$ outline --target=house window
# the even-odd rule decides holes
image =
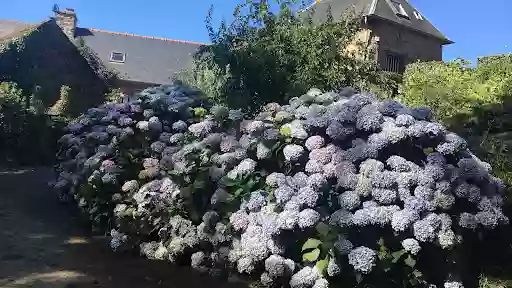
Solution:
[[[403,7],[404,6],[400,3],[396,1],[391,0],[391,2],[395,11],[396,14],[401,17],[409,19],[409,16]]]
[[[125,53],[119,52],[111,52],[110,57],[110,61],[113,62],[124,63],[125,61]]]
[[[416,10],[413,12],[416,18],[416,19],[420,20],[424,20],[422,15],[417,11]]]
[[[396,53],[388,52],[387,51],[385,62],[385,66],[382,68],[386,71],[397,73],[403,73],[405,69],[404,61],[404,57],[401,55]]]

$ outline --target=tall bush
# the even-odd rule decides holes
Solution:
[[[234,13],[235,19],[229,24],[223,23],[217,28],[211,24],[212,9],[206,21],[212,44],[204,47],[197,55],[194,68],[186,83],[196,86],[215,99],[225,103],[231,107],[254,110],[269,102],[285,103],[290,97],[304,93],[308,87],[314,86],[323,89],[334,89],[347,86],[362,88],[379,81],[376,64],[370,60],[368,43],[358,43],[354,38],[361,30],[361,20],[358,15],[347,13],[346,17],[338,20],[328,16],[328,21],[321,23],[313,23],[310,15],[303,14],[297,15],[292,9],[294,1],[276,1],[281,6],[277,13],[272,13],[271,1],[247,0],[244,4],[237,7]],[[347,49],[353,45],[359,47],[360,57],[356,57]]]
[[[54,156],[57,146],[56,140],[60,137],[63,128],[65,124],[65,120],[59,118],[51,117],[43,113],[35,95],[26,95],[15,83],[3,82],[0,85],[0,162],[4,165],[44,165],[54,163],[55,156]]]
[[[472,149],[495,167],[496,173],[512,186],[512,170],[509,165],[512,160],[512,153],[510,147],[512,124],[510,117],[512,110],[512,54],[480,58],[476,67],[471,66],[470,62],[460,59],[446,63],[440,62],[418,63],[409,65],[406,70],[398,99],[412,106],[424,106],[433,107],[436,118],[467,138]]]
[[[448,62],[420,62],[408,65],[404,74],[401,92],[397,99],[414,106],[425,106],[432,107],[437,119],[456,126],[458,121],[462,115],[470,116],[483,106],[502,103],[512,97],[512,55],[505,55],[480,61],[476,67],[472,67],[470,62],[460,59]]]

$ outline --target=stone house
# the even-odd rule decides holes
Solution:
[[[445,36],[422,14],[406,0],[317,0],[303,12],[313,12],[313,21],[318,23],[327,19],[329,8],[334,20],[340,19],[345,12],[353,12],[362,16],[364,29],[357,38],[373,50],[377,61],[383,70],[401,73],[407,64],[418,60],[425,61],[442,61],[443,46],[454,43]]]
[[[84,45],[90,49],[102,63],[106,67],[114,71],[119,79],[116,84],[122,93],[130,95],[134,92],[150,86],[172,83],[174,76],[192,62],[194,53],[200,48],[201,43],[137,35],[125,33],[113,32],[90,28],[77,27],[78,19],[76,12],[72,9],[59,10],[55,8],[53,17],[46,21],[44,25],[56,24],[71,43],[78,45]],[[10,20],[0,20],[0,40],[16,35],[17,32],[27,28],[37,26]]]

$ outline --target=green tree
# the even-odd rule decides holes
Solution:
[[[252,112],[268,102],[284,102],[291,97],[303,94],[308,88],[315,87],[327,90],[347,86],[362,88],[368,87],[370,83],[376,83],[380,80],[376,64],[368,54],[367,43],[357,43],[355,37],[361,30],[361,18],[352,13],[348,13],[341,19],[333,19],[331,15],[325,23],[313,23],[311,14],[297,14],[291,9],[297,5],[294,0],[278,0],[273,2],[262,0],[247,0],[234,10],[234,20],[229,24],[223,23],[216,29],[212,24],[212,8],[205,22],[213,45],[204,46],[196,56],[194,65],[184,82],[203,90],[210,96],[233,107],[244,108]],[[357,57],[348,51],[350,45],[360,46],[361,57]],[[280,6],[277,13],[272,12],[276,6]]]

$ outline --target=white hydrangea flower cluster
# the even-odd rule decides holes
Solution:
[[[463,240],[454,231],[496,228],[509,222],[502,210],[504,186],[502,181],[492,176],[489,165],[480,161],[469,151],[463,139],[432,120],[430,110],[423,108],[408,108],[392,100],[380,101],[370,93],[357,93],[351,89],[324,93],[314,88],[303,96],[292,98],[286,106],[270,102],[254,119],[245,119],[241,111],[219,106],[210,107],[197,92],[181,86],[162,86],[145,90],[131,103],[105,105],[88,111],[68,127],[68,133],[60,139],[58,174],[54,187],[74,199],[98,226],[115,219],[116,229],[112,231],[112,248],[117,249],[130,240],[159,238],[150,242],[138,242],[141,254],[149,258],[176,262],[185,259],[193,267],[217,275],[227,269],[258,277],[264,286],[327,287],[343,270],[367,274],[376,266],[378,248],[368,238],[372,229],[387,229],[395,242],[412,255],[422,254],[422,245],[436,245],[441,249],[451,249]],[[339,235],[333,246],[337,256],[329,259],[325,275],[310,263],[294,262],[296,247],[288,245],[302,245],[308,237],[317,237],[316,227],[320,223],[343,228],[346,233]],[[456,287],[454,282],[447,283],[449,287]]]

